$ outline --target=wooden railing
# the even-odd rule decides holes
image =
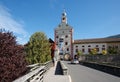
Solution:
[[[33,67],[31,71],[30,69],[31,72],[30,72],[27,74],[13,81],[14,82],[43,82],[44,74],[45,74],[48,69],[49,71],[50,66],[51,68],[52,61],[47,62],[42,64],[37,64],[33,65]],[[27,67],[32,67],[32,65],[30,66]]]

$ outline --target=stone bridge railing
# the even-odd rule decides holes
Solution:
[[[59,61],[61,66],[63,76],[64,75],[68,75],[68,69],[62,61]]]
[[[52,66],[52,62],[51,61],[41,64],[35,64],[27,67],[33,67],[28,74],[25,75],[13,81],[14,82],[43,82],[44,74],[45,74],[47,70],[50,70],[48,69]]]
[[[79,61],[92,62],[99,63],[100,64],[104,64],[116,66],[120,67],[120,55],[82,55],[79,57]]]
[[[79,58],[80,64],[93,68],[99,70],[112,74],[120,77],[120,55],[81,55]]]

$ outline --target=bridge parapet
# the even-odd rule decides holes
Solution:
[[[33,67],[28,74],[25,75],[13,81],[14,82],[43,82],[43,78],[45,73],[46,73],[47,69],[48,71],[52,64],[52,62],[50,61],[42,64],[36,64],[28,66],[29,67]]]
[[[79,61],[82,62],[95,62],[101,64],[111,65],[115,66],[120,67],[120,55],[83,55],[79,56]]]
[[[60,63],[62,70],[63,75],[68,75],[68,69],[62,61],[60,61]]]
[[[95,68],[95,69],[103,71],[108,73],[111,74],[115,75],[120,77],[120,55],[83,55],[81,56],[80,56],[79,60],[80,64],[93,68]]]

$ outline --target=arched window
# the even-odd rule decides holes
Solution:
[[[88,47],[91,47],[91,45],[88,45]]]
[[[97,44],[96,47],[99,47]]]
[[[105,45],[102,45],[102,47],[105,47]]]
[[[75,47],[78,48],[78,46]]]
[[[81,46],[84,47],[84,45]]]

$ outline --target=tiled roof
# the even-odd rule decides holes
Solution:
[[[74,40],[74,44],[77,44],[80,43],[78,44],[83,43],[105,43],[116,42],[120,42],[120,38],[97,38],[95,39],[84,39],[78,40]]]

